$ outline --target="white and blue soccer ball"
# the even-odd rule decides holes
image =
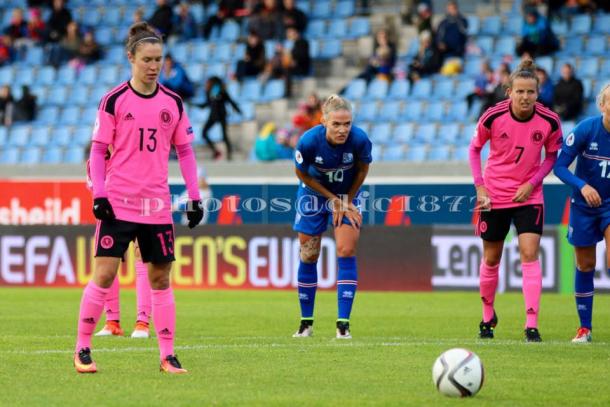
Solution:
[[[437,358],[433,366],[432,373],[432,379],[439,392],[450,397],[469,397],[473,396],[481,389],[484,379],[484,370],[483,365],[479,357],[474,353],[468,350],[461,348],[454,348],[446,351]]]

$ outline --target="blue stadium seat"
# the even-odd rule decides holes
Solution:
[[[594,32],[602,34],[610,34],[610,14],[598,14],[595,18],[593,29]]]
[[[383,150],[381,146],[373,145],[372,148],[371,154],[373,161],[374,162],[378,162],[381,160],[382,154],[382,150]]]
[[[211,57],[210,54],[210,48],[207,43],[199,41],[192,43],[191,50],[191,56],[196,62],[200,62],[204,63],[208,62]],[[186,67],[191,66],[191,62]]]
[[[59,115],[59,109],[55,106],[45,106],[38,112],[36,122],[40,124],[51,125],[57,122]]]
[[[18,85],[29,85],[34,83],[35,73],[34,67],[30,66],[24,66],[22,67],[21,67],[14,83]],[[14,93],[12,97],[15,97]]]
[[[100,73],[98,71],[98,67],[95,65],[86,65],[79,73],[77,82],[81,84],[92,85],[98,83],[100,79],[99,77]]]
[[[50,130],[48,126],[37,126],[32,129],[31,137],[30,135],[30,141],[29,145],[36,147],[44,147],[48,145],[50,141]]]
[[[285,95],[286,90],[285,89],[285,81],[281,79],[277,79],[275,80],[271,80],[266,83],[264,87],[262,97],[263,101],[270,101],[283,98]]]
[[[106,48],[105,61],[107,61],[113,63],[124,63],[124,61],[126,57],[126,52],[124,47],[120,46],[112,46],[114,47],[110,47]]]
[[[47,96],[47,104],[59,106],[63,106],[66,102],[68,100],[69,90],[68,86],[55,85],[57,86],[50,87]]]
[[[370,23],[368,18],[360,17],[355,18],[350,21],[349,35],[350,37],[355,38],[365,36],[370,34],[371,30]]]
[[[296,3],[296,8],[297,8],[302,11],[307,15],[311,14],[311,2],[308,0],[297,0]]]
[[[494,49],[494,54],[501,56],[511,56],[515,54],[516,42],[514,37],[502,37],[497,39]]]
[[[51,132],[51,146],[60,147],[66,147],[72,145],[72,127],[68,126],[61,126],[59,127],[54,127]]]
[[[307,25],[305,37],[309,39],[321,38],[325,36],[326,32],[326,20],[312,20]]]
[[[476,124],[469,124],[462,127],[460,138],[462,140],[471,140],[476,130]]]
[[[459,146],[454,149],[451,159],[453,161],[468,161],[469,157],[469,151],[468,146]]]
[[[600,69],[600,75],[603,77],[609,77],[610,75],[610,58],[602,58],[602,63]]]
[[[63,158],[63,162],[66,163],[71,164],[75,164],[82,163],[84,160],[84,151],[82,147],[74,146],[76,147],[71,147],[65,151],[64,157]]]
[[[44,63],[44,49],[40,46],[34,46],[29,48],[26,54],[25,63],[32,66],[42,66]]]
[[[232,47],[231,43],[216,43],[214,50],[211,54],[212,54],[211,61],[218,62],[226,62],[231,59],[232,51]]]
[[[106,7],[104,10],[104,14],[103,19],[105,24],[112,27],[113,26],[119,26],[121,22],[121,9],[117,7]]]
[[[313,18],[317,18],[324,19],[332,17],[332,6],[330,1],[324,0],[318,0],[314,2],[311,12]]]
[[[586,105],[584,112],[585,116],[597,116],[601,114],[598,107],[596,103],[592,102],[591,102]],[[568,134],[570,133],[564,133],[564,137]]]
[[[0,68],[0,85],[12,84],[15,80],[15,70],[13,66],[9,65],[8,66],[4,66]]]
[[[597,36],[592,36],[588,38],[585,48],[585,52],[591,55],[598,56],[604,55],[606,51],[607,39],[605,35],[595,35]]]
[[[434,142],[436,140],[437,126],[435,123],[429,123],[425,124],[420,124],[415,132],[415,138],[421,142],[430,143]]]
[[[509,15],[506,19],[503,28],[503,34],[521,36],[522,32],[523,18],[520,14],[515,14],[513,15]]]
[[[481,25],[481,29],[480,34],[484,35],[497,36],[501,33],[501,25],[502,27],[500,16],[495,15],[493,16],[489,16],[484,18]]]
[[[261,83],[255,80],[249,80],[242,83],[241,90],[240,99],[248,101],[260,101],[262,93],[262,88]]]
[[[64,107],[60,116],[59,124],[64,125],[75,125],[79,123],[81,119],[80,114],[81,116],[81,111],[80,107],[76,106],[67,106],[69,107]]]
[[[475,41],[476,45],[480,48],[483,55],[491,55],[493,52],[493,45],[494,41],[493,37],[489,36],[478,36]]]
[[[366,97],[372,99],[384,99],[386,96],[388,91],[389,85],[387,81],[380,79],[374,79],[369,83]]]
[[[559,37],[563,37],[567,35],[568,33],[568,25],[566,21],[565,20],[561,20],[553,19],[551,22],[551,28],[554,34]]]
[[[418,52],[419,48],[419,42],[418,38],[414,37],[410,42],[407,50],[405,55],[404,56],[408,59],[410,59],[416,56]]]
[[[331,21],[328,25],[328,29],[326,33],[326,37],[331,38],[341,39],[345,38],[349,38],[348,31],[348,27],[347,20],[343,19],[336,19]],[[319,20],[315,20],[312,22],[321,21]]]
[[[457,140],[459,136],[459,127],[457,123],[447,123],[445,124],[441,124],[438,130],[438,134],[439,138],[442,142],[450,144],[454,144]]]
[[[433,161],[448,161],[450,156],[450,151],[451,151],[449,146],[441,145],[436,146],[432,147],[428,153],[427,159]]]
[[[584,47],[584,38],[581,36],[571,35],[566,38],[562,48],[558,53],[558,55],[565,56],[577,56],[583,53]]]
[[[553,57],[549,56],[542,56],[537,58],[536,58],[535,62],[537,66],[543,68],[547,73],[547,74],[551,75],[553,71]]]
[[[411,100],[403,105],[402,116],[405,120],[410,121],[418,121],[421,119],[423,108],[423,102]]]
[[[347,18],[353,16],[355,12],[354,2],[351,0],[341,0],[336,3],[334,13],[335,17],[343,18]]]
[[[342,52],[342,44],[341,40],[331,39],[321,40],[319,58],[326,59],[330,59],[335,58],[341,56]]]
[[[348,85],[345,91],[345,97],[350,100],[356,100],[360,99],[365,96],[366,88],[366,81],[363,79],[353,79]]]
[[[30,165],[39,163],[42,155],[40,147],[28,147],[22,151],[20,159],[20,163]]]
[[[410,89],[410,82],[404,79],[396,79],[391,83],[387,97],[390,99],[397,99],[404,100],[408,96]]]
[[[474,92],[475,86],[473,79],[463,79],[458,81],[455,87],[455,99],[464,99],[470,94]]]
[[[102,83],[110,87],[116,86],[120,79],[119,76],[119,67],[116,65],[108,65],[100,68],[97,83]]]
[[[427,99],[430,95],[432,91],[432,81],[426,78],[422,78],[413,84],[411,96],[418,99]]]
[[[453,79],[449,78],[443,78],[435,82],[433,92],[431,96],[438,99],[452,99],[455,95],[454,83]]]
[[[401,146],[392,146],[391,148],[387,148],[382,152],[381,156],[381,160],[384,161],[401,161],[405,159],[405,155],[404,150]]]
[[[590,57],[581,59],[576,70],[577,74],[582,78],[592,78],[597,76],[599,69],[599,62],[597,57]]]
[[[480,28],[480,22],[479,17],[475,15],[470,14],[466,16],[466,18],[468,22],[467,33],[468,35],[473,37],[479,34]]]
[[[221,29],[220,36],[221,40],[228,42],[235,42],[239,38],[240,32],[240,27],[238,23],[232,20],[228,20],[223,24]]]
[[[373,126],[368,134],[371,140],[374,144],[378,144],[385,145],[389,144],[391,139],[391,129],[389,123],[378,123]]]
[[[97,28],[94,34],[96,41],[102,46],[106,47],[115,43],[115,38],[116,36],[114,28],[106,26],[102,26]]]
[[[425,161],[426,157],[427,146],[425,145],[410,145],[406,155],[406,160],[409,161],[413,161],[418,162]]]
[[[235,80],[231,80],[226,83],[226,88],[228,93],[231,98],[236,99],[239,97],[240,93],[240,84],[239,82]]]
[[[0,146],[2,146],[6,144],[7,142],[8,134],[8,130],[6,126],[0,126]]]
[[[35,83],[38,85],[51,85],[55,83],[56,79],[56,72],[54,68],[50,66],[44,66],[37,69],[35,81],[31,83]]]
[[[191,44],[188,42],[180,42],[171,46],[168,52],[171,53],[172,57],[177,61],[181,63],[188,61],[190,59],[191,51]]]
[[[5,164],[15,164],[19,162],[20,150],[16,147],[3,147],[0,153],[0,163]]]
[[[414,124],[410,122],[401,123],[394,127],[392,139],[395,143],[408,145],[413,141],[414,131]]]
[[[72,136],[74,145],[84,146],[88,145],[91,140],[92,136],[92,125],[87,126],[83,125],[78,127],[73,130],[73,134]]]
[[[202,82],[204,79],[204,68],[202,64],[200,63],[193,63],[188,65],[187,65],[185,69],[188,76],[191,81],[196,82]]]
[[[208,77],[212,76],[225,77],[227,73],[227,69],[225,64],[223,63],[214,63],[209,65],[208,64],[206,71],[206,76]]]
[[[88,125],[92,126],[95,122],[97,115],[97,107],[89,107],[84,109],[81,115],[81,117],[80,124],[84,125]]]
[[[29,144],[30,140],[30,135],[31,129],[29,125],[16,125],[18,126],[13,126],[10,130],[8,134],[8,140],[7,145],[14,147],[23,147]]]
[[[399,120],[400,116],[401,108],[401,101],[385,101],[380,107],[378,116],[380,120],[391,122],[395,122]]]
[[[58,83],[64,85],[71,85],[75,83],[76,79],[76,70],[68,65],[65,65],[59,69],[56,76],[57,78],[57,83],[53,84],[54,86]]]
[[[448,111],[448,115],[450,119],[456,122],[464,122],[469,120],[468,115],[468,103],[464,100],[456,101],[452,103]]]
[[[366,121],[375,121],[377,118],[377,103],[372,101],[368,101],[362,103],[359,108],[355,119],[359,122]]]
[[[580,14],[572,17],[570,25],[570,35],[575,35],[588,34],[591,30],[591,16],[587,14]]]
[[[432,101],[427,104],[425,112],[425,119],[431,121],[441,121],[446,119],[445,103],[441,101]]]
[[[358,127],[368,135],[370,132],[371,124],[367,122],[360,122],[356,124],[357,126]]]
[[[469,56],[471,57],[466,58],[463,66],[463,71],[466,76],[471,77],[475,77],[480,71],[481,64],[483,60],[483,58],[473,56]]]
[[[57,164],[61,163],[62,159],[62,152],[61,148],[57,147],[49,147],[43,152],[42,161],[43,163],[50,164]]]

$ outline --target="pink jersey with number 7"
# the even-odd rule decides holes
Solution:
[[[533,114],[529,119],[521,120],[512,114],[510,107],[510,100],[508,99],[488,109],[479,120],[471,145],[476,148],[481,148],[490,140],[490,153],[484,171],[483,180],[491,200],[492,209],[503,208],[543,203],[542,184],[536,185],[527,201],[518,203],[511,201],[520,186],[532,179],[540,167],[541,163],[541,153],[543,146],[546,153],[556,152],[561,148],[562,134],[559,116],[536,101]]]

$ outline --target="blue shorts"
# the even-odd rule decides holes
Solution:
[[[570,214],[568,231],[567,236],[569,243],[577,247],[584,247],[596,245],[600,241],[604,239],[604,232],[610,224],[610,208],[606,207],[594,208],[577,205],[572,203],[570,207]]]
[[[295,220],[293,226],[294,231],[313,236],[320,235],[326,231],[329,223],[332,219],[332,209],[327,199],[321,196],[310,194],[306,191],[299,189],[297,196]],[[360,191],[352,201],[361,213]],[[342,220],[342,224],[352,225],[345,215]]]

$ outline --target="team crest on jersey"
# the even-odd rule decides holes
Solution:
[[[323,164],[323,162],[324,162],[322,157],[320,156],[316,156],[315,159],[315,163],[318,164]]]
[[[353,154],[351,153],[343,153],[343,157],[342,161],[344,164],[353,162]]]
[[[160,113],[160,118],[161,126],[165,128],[169,128],[172,125],[173,121],[173,116],[171,112],[167,109],[163,109]]]
[[[589,150],[594,151],[598,151],[598,143],[596,142],[591,142],[589,146]]]
[[[541,131],[537,130],[532,134],[532,142],[534,142],[536,144],[540,144],[543,140],[544,137]]]
[[[302,164],[303,162],[303,157],[300,151],[298,150],[296,150],[295,153],[295,159],[298,164]]]
[[[570,133],[567,137],[565,142],[567,146],[572,146],[574,143],[575,136],[574,133]]]

